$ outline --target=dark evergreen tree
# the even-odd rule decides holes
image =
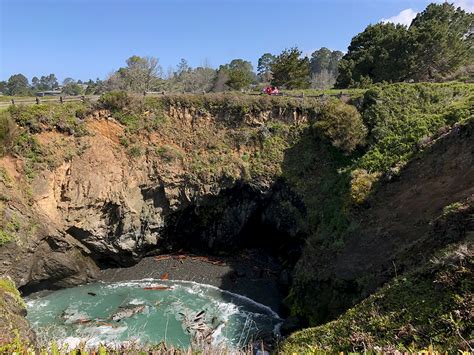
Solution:
[[[257,73],[260,78],[262,82],[267,82],[271,81],[272,77],[272,72],[271,67],[273,63],[275,60],[275,56],[269,53],[265,53],[258,59]]]
[[[415,81],[437,80],[454,71],[462,65],[474,62],[474,34],[471,30],[474,23],[474,14],[465,12],[460,8],[456,8],[447,2],[442,4],[430,4],[423,12],[419,13],[413,21],[409,29],[415,41],[415,46],[414,55],[416,64],[411,71],[411,76]]]
[[[337,79],[336,86],[340,88],[359,86],[363,86],[371,83],[384,81],[391,82],[400,81],[407,78],[411,67],[413,42],[411,37],[405,26],[388,23],[386,24],[381,23],[368,26],[364,31],[353,38],[348,49],[348,53],[340,60],[338,69],[340,74]]]
[[[274,62],[271,67],[273,75],[272,84],[273,85],[290,89],[304,89],[310,87],[310,67],[309,59],[306,57],[302,57],[302,52],[296,47],[294,48],[286,49],[281,54],[276,57]]]
[[[218,71],[216,79],[216,83],[214,87],[216,91],[220,91],[224,90],[228,87],[235,90],[240,90],[248,87],[255,79],[255,75],[253,71],[253,67],[251,63],[247,61],[240,59],[233,59],[229,64],[221,65]]]
[[[370,25],[364,31],[353,38],[346,54],[339,63],[339,75],[336,83],[336,87],[355,87],[383,81],[394,82],[409,80],[422,81],[439,81],[453,73],[460,67],[471,63],[474,56],[474,35],[472,30],[474,22],[474,14],[466,12],[448,3],[441,4],[431,4],[413,20],[409,28],[391,23]]]
[[[30,93],[28,80],[24,75],[20,74],[16,74],[9,77],[7,84],[7,93],[12,96],[17,95],[27,95]]]

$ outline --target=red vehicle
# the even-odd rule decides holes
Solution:
[[[279,89],[277,87],[269,86],[268,86],[263,89],[263,91],[264,93],[270,95],[279,95],[280,93]]]

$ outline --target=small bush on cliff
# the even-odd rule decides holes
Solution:
[[[17,128],[9,113],[7,112],[0,112],[0,156],[7,154],[14,144],[17,136],[18,132]]]
[[[114,112],[122,110],[129,107],[133,100],[131,96],[125,92],[121,91],[113,91],[102,94],[99,100],[99,104],[104,108]]]
[[[156,151],[157,155],[166,162],[170,163],[177,160],[178,159],[183,159],[182,153],[180,151],[173,147],[168,145],[163,145],[156,149]]]
[[[331,141],[332,145],[342,150],[345,154],[349,154],[358,146],[363,144],[367,133],[367,130],[363,123],[361,115],[354,106],[343,103],[339,100],[333,99],[330,100],[322,107],[318,121],[315,123],[315,127],[321,131],[325,137]]]
[[[143,152],[142,147],[141,147],[138,145],[134,145],[128,150],[128,154],[133,158],[137,158],[143,155]]]
[[[356,204],[362,204],[366,199],[370,193],[372,189],[373,184],[377,181],[380,176],[380,173],[370,173],[365,170],[361,169],[355,169],[351,174],[351,197],[352,201]]]
[[[26,308],[26,305],[21,297],[21,296],[13,281],[9,278],[5,278],[0,278],[0,291],[5,292],[7,292],[13,296],[17,303],[21,308]]]
[[[0,230],[0,246],[1,246],[10,242],[16,239],[15,238],[10,232],[9,232],[5,230]]]

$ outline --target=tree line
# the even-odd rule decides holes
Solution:
[[[65,95],[74,95],[93,94],[97,91],[104,92],[106,89],[104,82],[99,79],[86,81],[77,80],[77,81],[69,77],[63,80],[62,85],[60,85],[54,73],[51,74],[39,77],[33,77],[30,83],[27,77],[22,74],[14,74],[6,81],[0,81],[0,92],[6,95],[19,96],[33,96],[43,92],[53,91],[60,92]]]
[[[430,4],[423,12],[419,13],[408,27],[387,23],[379,23],[375,25],[370,25],[362,32],[353,38],[347,52],[339,63],[339,74],[336,84],[338,88],[362,87],[381,82],[409,82],[457,80],[473,81],[474,77],[474,14],[467,12],[448,3],[441,4]]]
[[[126,60],[126,65],[120,68],[111,74],[103,81],[99,79],[84,82],[67,77],[60,85],[55,75],[51,74],[39,78],[35,76],[30,83],[23,74],[14,74],[6,81],[0,82],[0,92],[10,95],[34,95],[40,92],[60,90],[64,95],[98,94],[108,91],[121,90],[141,93],[147,91],[188,92],[218,92],[230,90],[240,90],[267,85],[273,85],[289,89],[302,88],[331,88],[336,81],[338,70],[338,63],[344,54],[339,51],[332,51],[326,48],[322,48],[313,52],[310,57],[303,57],[301,51],[297,48],[285,49],[281,54],[276,56],[266,52],[258,61],[257,73],[251,62],[241,59],[235,59],[214,69],[207,65],[192,68],[185,59],[181,59],[175,70],[170,70],[165,75],[157,57],[142,57],[134,55]]]
[[[96,94],[114,90],[123,90],[141,93],[145,91],[189,92],[216,92],[230,90],[241,90],[271,85],[287,89],[316,89],[366,87],[378,82],[407,82],[457,80],[474,81],[474,14],[466,12],[448,3],[430,5],[414,19],[409,27],[390,23],[381,23],[370,25],[362,32],[353,37],[346,54],[323,47],[306,56],[296,47],[286,49],[277,55],[266,53],[259,58],[256,72],[251,62],[241,59],[235,59],[214,69],[206,64],[193,69],[185,59],[181,59],[176,68],[172,68],[165,74],[157,58],[133,56],[127,59],[125,65],[109,75],[106,79],[84,82],[67,77],[60,86],[54,74],[33,78],[30,84],[23,74],[14,74],[6,81],[0,82],[0,92],[11,95],[31,95],[41,91],[58,90],[67,95]]]

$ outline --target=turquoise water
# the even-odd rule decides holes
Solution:
[[[163,341],[176,346],[188,347],[194,339],[200,338],[209,343],[225,345],[238,348],[244,346],[262,332],[276,331],[281,321],[277,314],[267,307],[242,296],[221,290],[213,286],[184,281],[143,280],[139,281],[112,283],[97,283],[56,291],[43,297],[27,299],[28,318],[39,338],[45,342],[53,339],[61,344],[76,346],[82,341],[91,346],[102,344],[118,345],[125,342],[156,343]]]

